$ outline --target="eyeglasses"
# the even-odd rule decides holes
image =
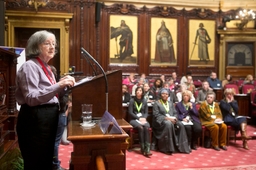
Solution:
[[[48,42],[44,42],[43,45],[47,46],[51,46],[55,47],[56,44],[54,43]]]

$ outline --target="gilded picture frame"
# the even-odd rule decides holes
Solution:
[[[188,56],[189,66],[214,66],[215,64],[215,41],[216,24],[215,20],[202,20],[190,19],[188,24],[189,28],[189,35],[188,48],[189,46]]]
[[[177,44],[178,28],[177,30],[178,21],[177,19],[167,18],[152,17],[150,21],[150,29],[151,27],[150,34],[150,53],[151,65],[157,66],[166,65],[171,65],[176,66],[177,64]]]
[[[109,52],[109,58],[110,64],[137,64],[138,59],[137,57],[138,51],[137,53],[138,47],[138,17],[136,16],[111,15],[110,15],[110,20],[109,27],[110,25]]]

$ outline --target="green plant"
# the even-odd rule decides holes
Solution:
[[[13,148],[15,149],[10,150],[4,155],[2,159],[0,159],[0,170],[23,170],[24,168],[23,161],[20,150],[17,148]]]

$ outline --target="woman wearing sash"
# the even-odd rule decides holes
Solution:
[[[148,113],[148,109],[147,102],[144,98],[144,92],[143,87],[140,87],[140,86],[136,88],[134,98],[131,99],[129,105],[129,113],[131,121],[130,122],[131,125],[138,130],[140,146],[141,146],[141,153],[146,156],[151,156],[152,154],[150,151],[150,133],[148,129],[149,129],[150,125],[147,121]]]
[[[21,107],[19,113],[17,123],[17,127],[18,142],[24,162],[24,170],[52,170],[52,163],[54,147],[59,115],[59,102],[58,98],[61,93],[64,94],[67,87],[72,87],[76,80],[70,76],[66,76],[62,78],[57,83],[48,63],[54,56],[56,52],[56,39],[54,34],[44,30],[35,33],[28,39],[26,50],[26,56],[28,60],[23,64],[17,73],[16,82],[16,89],[15,94],[16,100]]]
[[[178,120],[177,116],[177,112],[172,101],[168,101],[168,98],[169,94],[167,89],[163,88],[160,93],[161,94],[161,98],[154,103],[153,108],[153,118],[152,122],[153,134],[154,136],[157,140],[157,144],[159,151],[167,154],[171,154],[175,152],[191,153],[190,152],[188,145],[187,137],[185,129],[183,124]]]

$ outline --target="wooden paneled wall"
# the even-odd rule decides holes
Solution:
[[[222,25],[222,18],[224,15],[232,13],[233,11],[224,12],[220,11],[213,11],[209,9],[198,9],[187,10],[184,8],[179,10],[169,6],[154,6],[145,4],[138,6],[131,4],[103,4],[96,10],[96,0],[49,0],[46,6],[40,7],[36,11],[34,7],[20,0],[6,0],[6,10],[16,10],[21,12],[34,10],[35,14],[42,12],[49,12],[72,13],[73,17],[70,22],[69,33],[70,33],[69,50],[69,66],[76,66],[76,71],[83,71],[85,75],[93,75],[93,70],[81,54],[81,47],[87,50],[102,66],[105,71],[116,70],[123,70],[123,75],[127,75],[132,72],[138,74],[144,73],[148,76],[156,76],[162,74],[169,75],[175,70],[180,77],[188,71],[192,71],[194,79],[204,79],[209,76],[210,71],[219,72],[219,46],[220,38],[217,33],[218,27]],[[131,64],[124,64],[120,63],[116,64],[110,63],[109,55],[110,41],[110,15],[131,16],[136,16],[138,19],[138,38],[137,63]],[[150,21],[151,17],[157,17],[165,19],[177,19],[177,53],[177,64],[163,65],[152,65],[150,55]],[[210,38],[214,39],[214,60],[212,65],[189,65],[189,20],[208,21],[214,21],[216,33]],[[96,12],[99,16],[99,21],[95,22],[96,16]],[[93,66],[97,70],[98,70],[94,64]]]

